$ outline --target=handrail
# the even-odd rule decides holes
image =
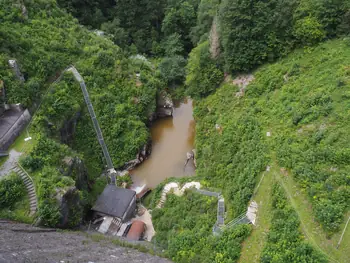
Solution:
[[[19,162],[14,163],[26,174],[28,178],[32,181],[34,189],[35,189],[35,185],[34,181],[30,175],[28,173],[19,163]]]

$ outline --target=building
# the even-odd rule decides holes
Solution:
[[[121,188],[111,184],[112,185],[107,185],[102,193],[98,198],[95,204],[92,209],[95,213],[95,215],[104,217],[109,216],[107,217],[112,217],[118,220],[119,222],[124,223],[128,221],[135,215],[136,205],[136,192],[132,190]]]
[[[146,229],[146,226],[144,222],[139,220],[134,220],[136,221],[133,221],[129,231],[128,232],[126,236],[126,238],[130,241],[137,241],[142,240],[144,233]]]

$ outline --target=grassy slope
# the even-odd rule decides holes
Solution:
[[[197,105],[195,112],[197,119],[197,134],[196,143],[199,167],[197,175],[204,177],[211,185],[224,188],[225,197],[229,200],[228,207],[230,216],[235,208],[237,195],[232,197],[230,189],[234,186],[221,175],[226,174],[235,179],[237,170],[231,168],[244,164],[248,170],[252,164],[241,159],[240,162],[226,163],[227,157],[234,159],[236,153],[232,151],[232,145],[242,145],[234,131],[242,127],[242,123],[237,127],[237,120],[243,116],[257,119],[260,133],[260,141],[264,144],[265,154],[274,160],[272,174],[264,179],[255,199],[268,201],[270,181],[282,178],[280,170],[284,166],[290,175],[282,181],[288,197],[292,197],[291,202],[300,217],[302,229],[306,238],[315,246],[340,262],[346,262],[349,252],[349,228],[346,233],[341,247],[337,251],[335,247],[345,223],[345,215],[348,208],[348,197],[349,183],[347,175],[350,170],[347,156],[348,134],[350,115],[349,105],[350,47],[348,40],[337,40],[327,42],[313,49],[299,50],[277,63],[260,68],[255,74],[256,79],[248,88],[245,97],[238,99],[234,96],[238,88],[226,83],[216,93]],[[259,212],[258,224],[265,227],[255,229],[250,237],[244,244],[241,262],[251,262],[259,258],[269,226],[270,215],[268,210]],[[336,213],[328,212],[330,227],[325,222],[321,228],[315,218],[315,207],[327,208],[323,203],[330,200],[338,215],[333,217]],[[256,176],[249,179],[256,185],[260,179]],[[215,131],[215,124],[219,124],[223,130]],[[271,131],[272,136],[266,140],[266,131]],[[241,184],[245,182],[237,178],[235,184]],[[224,133],[229,130],[230,136]],[[326,236],[332,237],[329,241]]]
[[[312,215],[312,208],[305,193],[305,190],[300,188],[295,181],[292,176],[288,176],[282,175],[279,170],[275,170],[274,173],[275,178],[280,182],[286,192],[292,206],[296,210],[301,221],[301,227],[306,239],[316,248],[326,254],[331,262],[348,262],[348,256],[350,253],[350,228],[347,228],[341,246],[337,249],[336,247],[342,231],[339,232],[334,235],[329,240],[319,224],[315,221]],[[346,222],[342,222],[341,229],[343,229]],[[348,212],[347,216],[349,216]]]
[[[242,248],[242,253],[239,262],[242,263],[258,262],[260,258],[261,252],[264,246],[271,224],[272,213],[271,204],[271,193],[274,180],[273,173],[274,166],[272,167],[272,171],[263,173],[263,177],[260,185],[256,192],[255,196],[252,198],[257,202],[259,209],[257,215],[257,221],[256,226],[253,230],[251,234],[245,241]]]

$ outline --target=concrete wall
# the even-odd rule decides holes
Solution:
[[[26,109],[18,119],[14,123],[8,130],[0,139],[0,150],[7,150],[24,129],[29,122],[31,118],[31,116],[28,110]]]
[[[123,217],[122,222],[125,222],[129,220],[135,215],[136,211],[136,195],[135,195],[130,204]]]

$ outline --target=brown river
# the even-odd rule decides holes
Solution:
[[[193,113],[192,101],[188,99],[183,102],[175,103],[173,117],[159,119],[151,126],[152,146],[152,152],[149,158],[131,172],[132,178],[135,186],[141,186],[145,184],[150,188],[153,188],[166,179],[170,177],[180,177],[193,175],[195,171],[193,162],[189,162],[185,168],[186,153],[191,151],[194,147],[195,123],[192,113]]]

